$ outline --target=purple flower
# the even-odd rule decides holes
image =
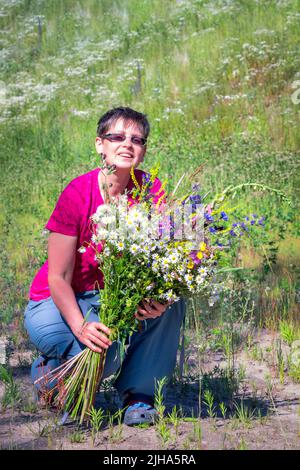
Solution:
[[[221,213],[221,219],[225,220],[226,222],[228,219],[228,218],[227,214],[223,211]]]
[[[189,198],[190,202],[192,202],[194,204],[201,204],[201,196],[198,194],[194,195],[191,195]]]
[[[250,224],[251,222],[251,225],[253,225],[257,222],[255,220],[251,220]]]
[[[247,221],[249,221],[249,217],[246,216],[245,219]]]
[[[255,218],[259,217],[255,214],[252,214],[253,219],[254,218]]]
[[[194,264],[198,265],[201,264],[201,260],[199,259],[197,255],[198,251],[196,250],[194,250],[189,253],[190,258],[193,260]]]
[[[235,230],[230,230],[230,232],[229,232],[231,236],[235,236],[233,237],[237,236],[235,232],[233,231]]]
[[[143,175],[143,183],[145,183],[145,184],[149,182],[151,177],[150,174],[145,174],[147,175]]]
[[[233,227],[237,227],[239,225],[237,223],[233,223],[232,226]]]
[[[216,233],[217,230],[213,227],[210,227],[209,230],[211,233]]]
[[[206,220],[212,222],[214,221],[214,218],[210,215],[207,213],[204,214]]]
[[[245,223],[244,222],[240,224],[242,228],[246,231],[248,231],[249,230]]]

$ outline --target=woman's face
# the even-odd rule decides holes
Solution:
[[[98,154],[102,154],[107,165],[115,165],[116,168],[130,171],[131,167],[137,167],[143,160],[146,150],[146,146],[133,143],[131,139],[132,136],[144,138],[142,130],[138,124],[130,121],[124,121],[123,119],[119,119],[109,128],[106,134],[120,134],[127,137],[124,141],[118,142],[113,142],[106,138],[96,137],[96,149]]]

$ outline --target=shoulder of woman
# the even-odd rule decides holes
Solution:
[[[71,185],[74,186],[85,184],[89,181],[91,181],[98,176],[99,168],[94,169],[86,173],[80,175],[74,178],[69,182],[67,186]]]
[[[95,186],[94,181],[95,177],[97,179],[99,169],[95,169],[89,172],[78,176],[72,179],[65,187],[63,191],[63,193],[70,193],[75,192],[80,194],[85,193]]]

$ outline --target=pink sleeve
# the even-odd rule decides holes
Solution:
[[[74,236],[78,236],[80,225],[80,209],[82,202],[82,197],[80,192],[76,184],[72,181],[63,191],[60,196],[57,203],[55,208],[50,218],[45,227],[47,229],[51,231],[60,233],[66,235]]]

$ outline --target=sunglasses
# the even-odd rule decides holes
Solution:
[[[110,141],[111,142],[123,142],[126,140],[126,136],[123,134],[112,133],[108,133],[101,136],[102,139],[106,139]],[[147,141],[148,140],[142,137],[132,135],[130,138],[132,144],[140,146],[144,146],[146,143]]]

